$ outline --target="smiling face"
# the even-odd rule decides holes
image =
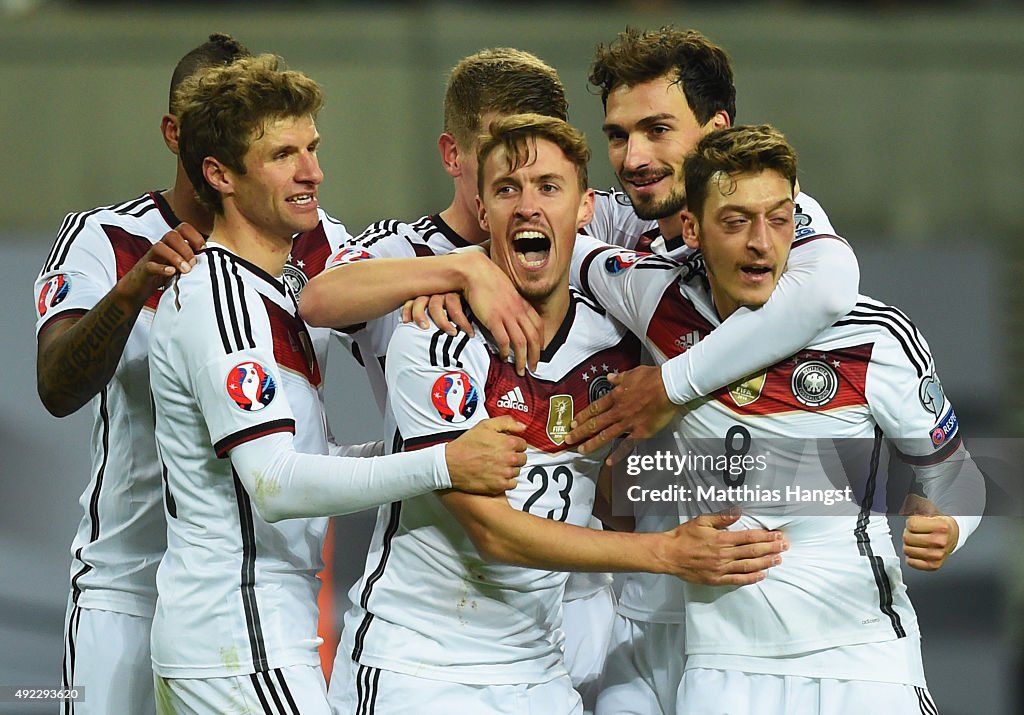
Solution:
[[[660,219],[679,214],[686,206],[682,169],[685,156],[693,150],[701,136],[717,128],[728,125],[728,116],[723,112],[716,113],[706,124],[701,125],[688,105],[680,86],[669,74],[649,81],[629,86],[622,83],[610,91],[607,98],[603,130],[607,138],[609,159],[623,190],[627,193],[638,216],[647,220]]]
[[[581,188],[577,168],[554,142],[541,138],[526,139],[529,153],[521,165],[513,168],[504,147],[499,146],[488,154],[480,168],[482,178],[478,206],[481,226],[491,234],[491,259],[507,274],[521,294],[544,316],[546,311],[556,312],[558,306],[568,306],[568,269],[577,230],[591,220],[593,209],[593,192]]]
[[[785,268],[794,235],[794,206],[791,182],[776,171],[770,170],[733,174],[715,173],[709,182],[707,196],[699,220],[687,211],[684,215],[684,239],[688,245],[703,251],[712,294],[719,316],[724,320],[741,306],[758,307],[767,302]]]
[[[236,214],[254,230],[276,239],[289,238],[296,233],[312,230],[319,222],[317,192],[323,177],[316,154],[320,139],[311,116],[281,118],[268,121],[261,135],[254,139],[244,157],[246,173],[240,174],[224,168],[225,176],[231,186],[227,195]]]

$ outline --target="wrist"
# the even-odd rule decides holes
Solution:
[[[144,271],[139,270],[140,264],[138,263],[119,280],[115,284],[110,293],[112,298],[121,306],[136,311],[140,310],[152,294],[156,291],[159,286],[152,283]]]
[[[688,400],[675,389],[675,384],[673,380],[672,367],[671,367],[673,360],[669,360],[662,364],[660,369],[661,383],[661,388],[668,401],[676,405],[681,406],[685,404]]]

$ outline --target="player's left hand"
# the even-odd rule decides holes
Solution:
[[[566,444],[578,446],[579,451],[585,454],[600,448],[621,435],[627,435],[634,440],[645,439],[656,434],[686,408],[669,401],[663,384],[660,367],[640,366],[623,373],[609,375],[610,382],[615,386],[613,390],[598,400],[589,404],[572,423],[572,431],[567,435]]]
[[[933,502],[915,494],[909,494],[900,510],[900,514],[908,517],[903,534],[903,552],[907,558],[907,566],[924,571],[935,571],[942,567],[949,555],[957,545],[959,536],[959,528],[956,521],[951,517],[941,513]]]

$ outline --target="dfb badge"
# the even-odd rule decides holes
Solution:
[[[803,405],[814,408],[822,407],[830,402],[835,396],[838,390],[838,377],[834,369],[826,363],[816,360],[801,363],[793,372],[791,382],[792,395]]]

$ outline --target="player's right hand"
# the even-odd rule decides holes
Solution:
[[[736,531],[726,529],[740,518],[740,511],[734,511],[699,516],[664,534],[668,539],[666,550],[661,556],[669,563],[667,572],[687,581],[710,585],[739,586],[757,583],[765,578],[765,570],[781,563],[781,553],[790,547],[781,532],[760,529]]]
[[[520,469],[526,462],[526,441],[517,435],[527,427],[507,415],[482,421],[456,439],[446,445],[445,456],[453,488],[464,492],[492,496],[500,495],[516,486],[516,478]]]
[[[441,330],[450,335],[455,335],[459,330],[473,337],[475,332],[470,321],[463,308],[461,294],[457,293],[445,293],[428,296],[422,296],[404,303],[402,309],[402,323],[413,322],[422,329],[429,329],[431,320]]]
[[[205,246],[205,240],[201,233],[188,223],[180,223],[176,228],[166,233],[157,243],[153,244],[147,253],[141,258],[133,269],[143,271],[149,294],[166,284],[167,280],[177,273],[187,274],[197,262],[196,256]]]

